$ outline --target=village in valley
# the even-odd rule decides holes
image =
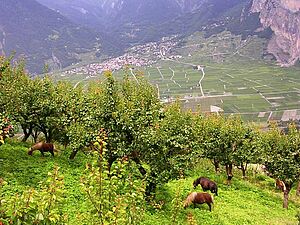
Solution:
[[[177,36],[163,37],[160,42],[152,42],[141,45],[135,46],[127,50],[126,53],[120,56],[106,60],[107,61],[97,63],[93,63],[83,66],[74,68],[63,72],[60,76],[73,75],[86,75],[87,78],[97,76],[101,74],[105,71],[117,71],[123,68],[127,65],[130,65],[134,67],[145,67],[153,64],[167,56],[170,59],[182,58],[180,55],[172,55],[172,51],[178,44]]]

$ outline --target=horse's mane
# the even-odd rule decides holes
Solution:
[[[197,192],[193,192],[189,194],[184,203],[184,207],[186,208],[187,207],[192,203],[197,195]]]

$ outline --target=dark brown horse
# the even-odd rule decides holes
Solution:
[[[200,184],[204,192],[205,191],[210,190],[211,192],[216,194],[217,197],[218,195],[218,188],[216,183],[212,181],[207,178],[203,177],[201,177],[197,179],[193,182],[194,189],[195,188]]]
[[[196,203],[197,204],[202,204],[206,203],[209,207],[210,212],[211,211],[213,202],[213,196],[207,193],[193,192],[189,194],[184,203],[184,208],[186,208],[191,204],[193,203],[195,208]]]
[[[56,150],[54,145],[51,143],[40,142],[36,144],[31,147],[28,152],[28,156],[29,155],[33,156],[32,155],[34,151],[39,150],[41,152],[42,156],[44,156],[44,152],[50,152],[53,157],[54,157],[54,152],[58,152],[58,150]]]

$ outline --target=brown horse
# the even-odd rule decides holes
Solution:
[[[193,192],[189,194],[184,203],[184,208],[186,208],[191,204],[193,203],[195,208],[196,203],[197,204],[202,204],[206,203],[209,207],[210,212],[212,207],[213,201],[213,196],[207,193]]]
[[[212,181],[207,178],[203,177],[201,177],[197,179],[193,182],[194,189],[195,188],[200,184],[204,192],[205,191],[210,190],[211,192],[216,194],[217,197],[218,195],[218,188],[216,183]]]
[[[278,179],[276,179],[275,186],[283,192],[286,190],[286,186],[284,182]]]
[[[51,143],[40,142],[36,144],[31,147],[28,151],[28,155],[29,155],[33,156],[32,155],[34,151],[39,150],[41,152],[42,156],[44,156],[44,152],[50,152],[53,157],[54,157],[54,152],[58,152],[59,151],[55,149],[55,146]]]

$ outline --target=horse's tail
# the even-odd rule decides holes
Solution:
[[[214,203],[214,199],[213,195],[211,195],[212,203],[213,205]]]
[[[184,208],[188,207],[194,200],[197,194],[197,192],[193,192],[189,194],[184,203]]]

